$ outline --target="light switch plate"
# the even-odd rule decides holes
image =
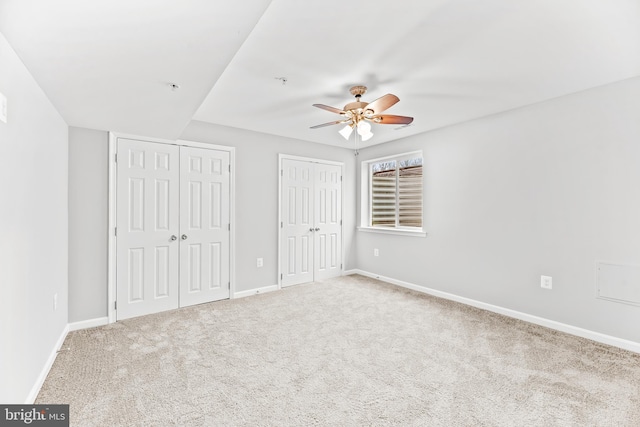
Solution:
[[[5,95],[1,93],[0,94],[0,121],[7,123],[7,99]]]

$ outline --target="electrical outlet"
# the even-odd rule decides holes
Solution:
[[[541,288],[548,289],[552,289],[552,277],[543,275],[542,277],[541,275],[541,285],[540,283]]]
[[[56,292],[53,297],[53,308],[55,312],[57,309],[57,299],[58,295]]]
[[[374,256],[377,257],[379,256],[379,249],[375,248],[374,251]]]
[[[259,268],[263,267],[264,263],[263,265],[263,258],[257,258],[257,267]]]

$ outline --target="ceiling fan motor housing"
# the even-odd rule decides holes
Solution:
[[[346,104],[344,108],[344,111],[351,111],[355,110],[358,111],[363,111],[368,104],[368,102],[364,102],[357,101]]]

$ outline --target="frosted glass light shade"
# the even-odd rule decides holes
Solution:
[[[370,139],[373,135],[372,131],[367,133],[363,134],[360,133],[362,142],[363,141],[366,141]]]
[[[349,124],[342,129],[338,132],[347,140],[348,140],[353,130],[353,129]]]
[[[366,135],[370,133],[371,133],[371,126],[368,122],[363,120],[359,122],[357,126],[358,128],[358,134],[359,134],[364,137]]]
[[[357,127],[357,131],[360,136],[362,141],[366,141],[370,139],[373,135],[371,131],[371,124],[366,121],[363,120],[358,123]]]

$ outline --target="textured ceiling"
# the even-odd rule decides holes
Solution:
[[[412,126],[373,125],[374,137],[364,145],[378,144],[640,75],[640,0],[539,0],[519,3],[512,0],[408,0],[392,3],[380,0],[342,2],[335,0],[312,2],[289,0],[200,1],[138,0],[84,1],[78,0],[0,0],[0,29],[69,125],[176,139],[191,119],[338,146],[347,146],[336,126],[311,130],[310,126],[339,119],[337,115],[310,106],[317,102],[341,108],[353,99],[347,90],[356,83],[370,87],[362,99],[369,102],[387,93],[394,93],[402,100],[386,112],[416,117]],[[173,81],[182,87],[173,93],[167,85]]]

